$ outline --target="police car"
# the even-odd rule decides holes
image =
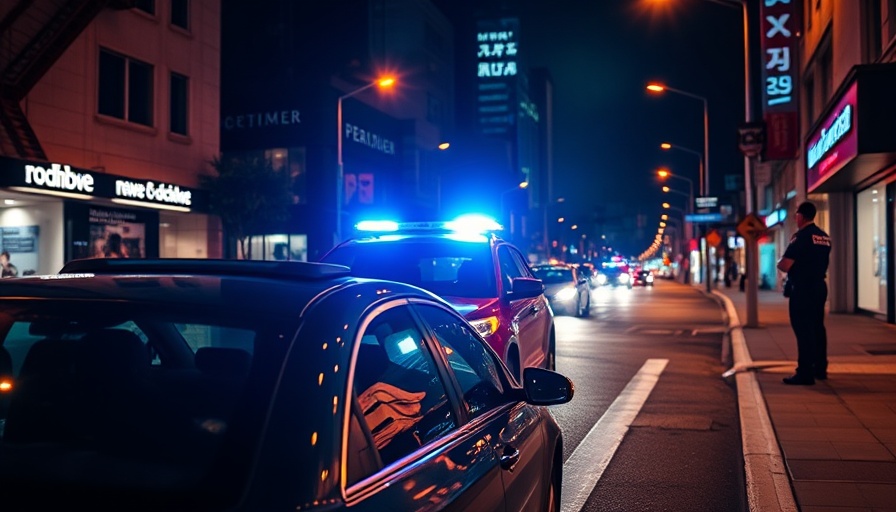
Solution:
[[[544,284],[534,276],[522,252],[499,236],[501,226],[492,219],[469,214],[450,221],[401,223],[390,221],[367,221],[356,224],[357,236],[341,243],[325,254],[321,261],[348,266],[354,276],[384,279],[408,283],[433,292],[447,301],[471,323],[488,343],[504,360],[516,378],[520,378],[522,370],[527,367],[555,368],[555,337],[553,313],[544,294]]]

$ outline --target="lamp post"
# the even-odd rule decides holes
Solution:
[[[747,239],[746,244],[747,283],[746,290],[747,327],[758,327],[759,323],[758,316],[758,247],[756,239]],[[749,32],[749,20],[747,0],[707,0],[715,3],[729,7],[741,9],[742,15],[743,38],[744,76],[744,88],[745,122],[750,123],[753,119],[752,115],[750,57]],[[751,158],[745,155],[744,162],[745,212],[749,216],[754,210],[754,201]]]
[[[522,181],[517,186],[509,188],[501,193],[501,215],[504,216],[506,211],[507,218],[508,220],[511,239],[513,239],[515,234],[514,225],[513,208],[506,208],[505,203],[506,203],[505,199],[508,194],[521,190],[525,190],[529,185],[528,181]]]
[[[336,222],[334,240],[334,244],[339,243],[342,239],[342,207],[344,191],[343,143],[343,100],[347,99],[375,86],[382,88],[388,88],[395,84],[395,78],[388,77],[379,79],[338,97],[337,102],[337,159]]]
[[[647,86],[647,90],[657,93],[667,91],[682,95],[702,101],[703,105],[704,143],[704,148],[702,161],[703,167],[703,172],[701,177],[700,190],[701,195],[708,195],[709,191],[709,149],[708,110],[708,102],[705,97],[661,84],[652,83]]]
[[[660,149],[667,151],[673,149],[679,150],[694,155],[698,158],[698,162],[699,172],[698,176],[701,183],[704,181],[704,164],[703,153],[683,146],[666,142],[660,144]]]

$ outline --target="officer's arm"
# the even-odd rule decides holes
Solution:
[[[777,264],[777,268],[781,271],[785,273],[789,272],[789,271],[793,264],[794,260],[790,258],[786,257],[782,257]]]

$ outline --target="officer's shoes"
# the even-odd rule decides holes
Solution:
[[[791,375],[793,376],[783,378],[783,383],[790,385],[813,385],[816,383],[814,378],[802,376],[798,374]]]
[[[827,380],[827,373],[816,373],[814,376],[815,380]]]

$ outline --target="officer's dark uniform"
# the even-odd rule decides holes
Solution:
[[[792,286],[789,303],[789,309],[791,324],[797,339],[798,351],[798,366],[796,372],[797,376],[811,380],[815,378],[826,378],[827,366],[827,341],[824,323],[824,309],[828,292],[825,280],[831,248],[831,240],[827,233],[813,223],[805,226],[794,234],[784,254],[785,258],[793,259],[793,263],[788,273],[788,281]]]

